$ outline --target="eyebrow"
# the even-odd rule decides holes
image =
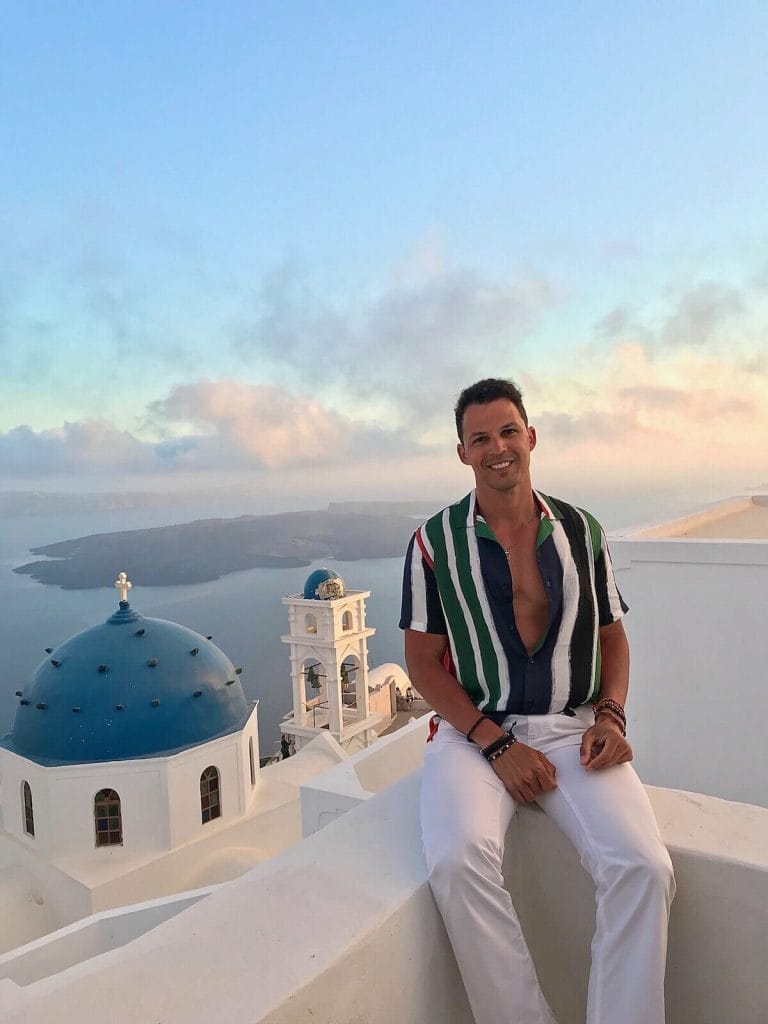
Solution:
[[[468,437],[469,442],[470,441],[479,436],[487,435],[490,432],[487,430],[480,430],[471,433]],[[502,425],[499,429],[501,431],[506,429],[510,427],[518,428],[518,424],[513,421],[511,421]]]

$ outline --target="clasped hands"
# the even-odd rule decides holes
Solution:
[[[533,802],[540,793],[552,791],[556,788],[556,768],[544,754],[525,744],[517,742],[501,755],[492,761],[492,768],[510,793],[518,803]],[[606,717],[601,718],[583,733],[580,751],[580,762],[588,772],[630,761],[632,757],[632,748],[616,724]]]

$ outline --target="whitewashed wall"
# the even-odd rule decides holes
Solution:
[[[428,888],[418,828],[418,773],[366,801],[332,825],[126,945],[22,987],[15,985],[13,962],[5,962],[2,1024],[75,1024],[100,1018],[108,998],[112,1024],[143,1024],[152,1019],[169,1024],[208,1024],[212,1019],[234,1024],[390,1024],[393,1020],[426,1024],[472,1024],[456,969]],[[677,871],[679,889],[673,908],[668,967],[668,1024],[753,1024],[768,1018],[768,979],[764,967],[764,937],[768,930],[768,810],[668,791],[651,791],[651,799]],[[545,987],[561,1024],[582,1024],[593,905],[591,884],[572,849],[542,812],[524,807],[511,832],[507,875]]]
[[[768,806],[768,744],[765,738],[765,696],[768,691],[768,543],[761,541],[713,541],[687,540],[611,540],[611,548],[619,585],[631,609],[625,620],[632,651],[632,681],[628,711],[630,734],[635,750],[635,765],[644,782],[710,794],[722,798]]]

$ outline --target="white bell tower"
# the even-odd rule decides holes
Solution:
[[[365,602],[371,591],[347,591],[340,576],[324,567],[313,572],[308,578],[302,594],[283,597],[282,602],[288,606],[290,632],[280,639],[289,646],[294,710],[280,724],[282,732],[293,736],[297,750],[321,732],[328,730],[344,748],[367,746],[377,738],[374,730],[382,721],[382,715],[370,713],[369,701],[367,640],[376,630],[365,625]]]

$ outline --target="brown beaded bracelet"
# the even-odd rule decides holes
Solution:
[[[593,706],[593,710],[595,717],[602,711],[610,711],[626,725],[626,714],[623,706],[618,702],[610,698],[602,698]]]
[[[614,712],[607,708],[603,708],[595,712],[595,722],[597,722],[600,717],[608,717],[618,726],[623,736],[626,737],[626,726],[625,722],[617,716]]]

